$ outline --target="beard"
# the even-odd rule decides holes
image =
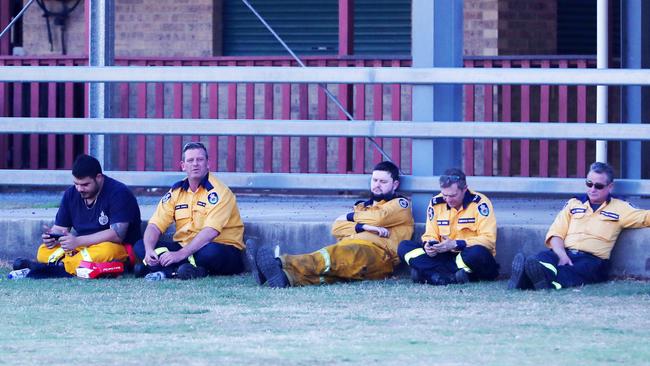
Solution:
[[[391,193],[382,194],[376,195],[378,194],[371,193],[371,199],[374,201],[378,202],[383,200],[385,201],[389,201],[395,197],[395,193],[393,192],[389,192]]]

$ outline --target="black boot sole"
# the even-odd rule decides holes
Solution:
[[[246,241],[246,257],[250,267],[251,273],[254,279],[258,285],[263,285],[267,280],[265,276],[261,272],[257,263],[257,254],[259,250],[258,243],[254,240],[250,239]]]
[[[551,286],[547,278],[545,273],[546,269],[538,261],[533,259],[530,259],[525,261],[525,271],[526,275],[530,280],[534,289],[537,290],[550,289]]]
[[[273,248],[270,246],[262,246],[257,250],[256,261],[257,265],[262,274],[267,280],[268,286],[276,288],[289,287],[289,282],[277,259],[275,257]]]
[[[511,276],[508,283],[508,290],[519,289],[528,289],[532,287],[532,285],[530,281],[526,275],[524,266],[526,261],[524,254],[518,252],[513,259],[512,263]]]

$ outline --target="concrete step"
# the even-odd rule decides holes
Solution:
[[[296,254],[314,251],[335,242],[330,233],[332,220],[341,214],[350,211],[357,197],[285,197],[265,197],[240,195],[238,200],[242,217],[245,223],[245,238],[253,237],[265,244],[280,245],[282,253]],[[565,202],[565,198],[549,198],[541,199],[519,198],[515,199],[494,197],[493,201],[498,222],[497,261],[501,266],[501,274],[507,276],[510,272],[510,262],[518,251],[530,255],[544,249],[543,241],[548,227]],[[56,207],[19,207],[0,210],[0,260],[10,260],[17,257],[33,258],[38,247],[42,225],[51,225],[56,212]],[[612,275],[650,278],[650,228],[625,230],[620,236],[612,256]],[[143,218],[148,219],[154,211],[157,198],[139,198]],[[417,223],[414,238],[419,238],[424,230],[424,224]],[[648,207],[648,201],[640,199],[634,202],[641,207]]]

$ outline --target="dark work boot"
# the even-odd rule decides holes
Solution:
[[[288,287],[290,284],[288,279],[282,268],[281,262],[274,254],[274,249],[270,246],[263,246],[258,249],[256,257],[256,263],[261,273],[267,280],[269,287],[279,288]]]
[[[31,262],[29,259],[23,258],[16,258],[13,262],[12,266],[13,270],[18,270],[27,268],[31,268]]]
[[[535,290],[548,289],[552,288],[551,284],[547,276],[546,271],[548,271],[539,261],[532,257],[527,259],[526,260],[524,266],[526,275],[530,280]]]
[[[263,273],[261,272],[259,267],[257,263],[257,254],[259,250],[259,246],[256,240],[252,239],[248,239],[246,242],[246,256],[252,275],[254,279],[258,285],[263,285],[267,280]]]
[[[423,284],[426,283],[426,279],[422,275],[416,268],[411,267],[410,270],[410,274],[411,280],[415,283],[419,283]]]
[[[150,271],[148,266],[141,262],[136,262],[134,266],[133,267],[133,272],[135,277],[137,278],[141,278],[146,276]]]
[[[184,263],[178,267],[177,274],[177,278],[182,280],[186,280],[206,277],[208,274],[206,269],[202,267],[193,265],[189,263]]]
[[[470,282],[469,276],[468,272],[463,269],[459,269],[459,270],[455,272],[454,277],[455,283],[460,284],[464,284]]]
[[[508,290],[519,289],[529,289],[534,288],[530,280],[526,274],[525,267],[526,258],[523,253],[517,253],[513,259],[512,263],[511,276],[508,283]]]
[[[454,283],[454,279],[446,275],[443,275],[435,272],[428,278],[427,283],[428,283],[435,286],[445,286]]]

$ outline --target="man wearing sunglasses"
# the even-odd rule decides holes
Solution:
[[[497,231],[496,220],[491,202],[485,195],[468,190],[465,173],[458,169],[448,169],[439,179],[441,193],[433,197],[428,207],[427,213],[426,230],[419,241],[402,241],[397,249],[401,259],[411,267],[411,279],[417,283],[426,283],[434,285],[443,285],[483,280],[494,280],[498,275],[499,266],[495,260]]]
[[[613,169],[607,163],[595,162],[590,167],[586,180],[587,194],[569,200],[563,209],[557,216],[546,235],[545,243],[550,249],[527,258],[521,253],[516,255],[512,264],[512,274],[508,285],[508,289],[558,289],[606,281],[608,273],[610,254],[622,229],[645,227],[650,226],[650,211],[635,208],[627,202],[613,197],[611,193],[614,186]]]
[[[134,268],[136,276],[144,276],[146,280],[154,281],[175,278],[184,280],[212,275],[229,275],[239,273],[243,270],[242,252],[244,248],[243,239],[243,226],[235,196],[229,188],[209,172],[209,161],[206,147],[201,142],[190,142],[183,146],[181,167],[187,174],[187,178],[175,183],[167,193],[163,196],[146,228],[143,239],[137,242],[134,248],[137,256],[143,261]],[[172,223],[175,223],[175,232],[172,242],[159,241],[160,237]]]

